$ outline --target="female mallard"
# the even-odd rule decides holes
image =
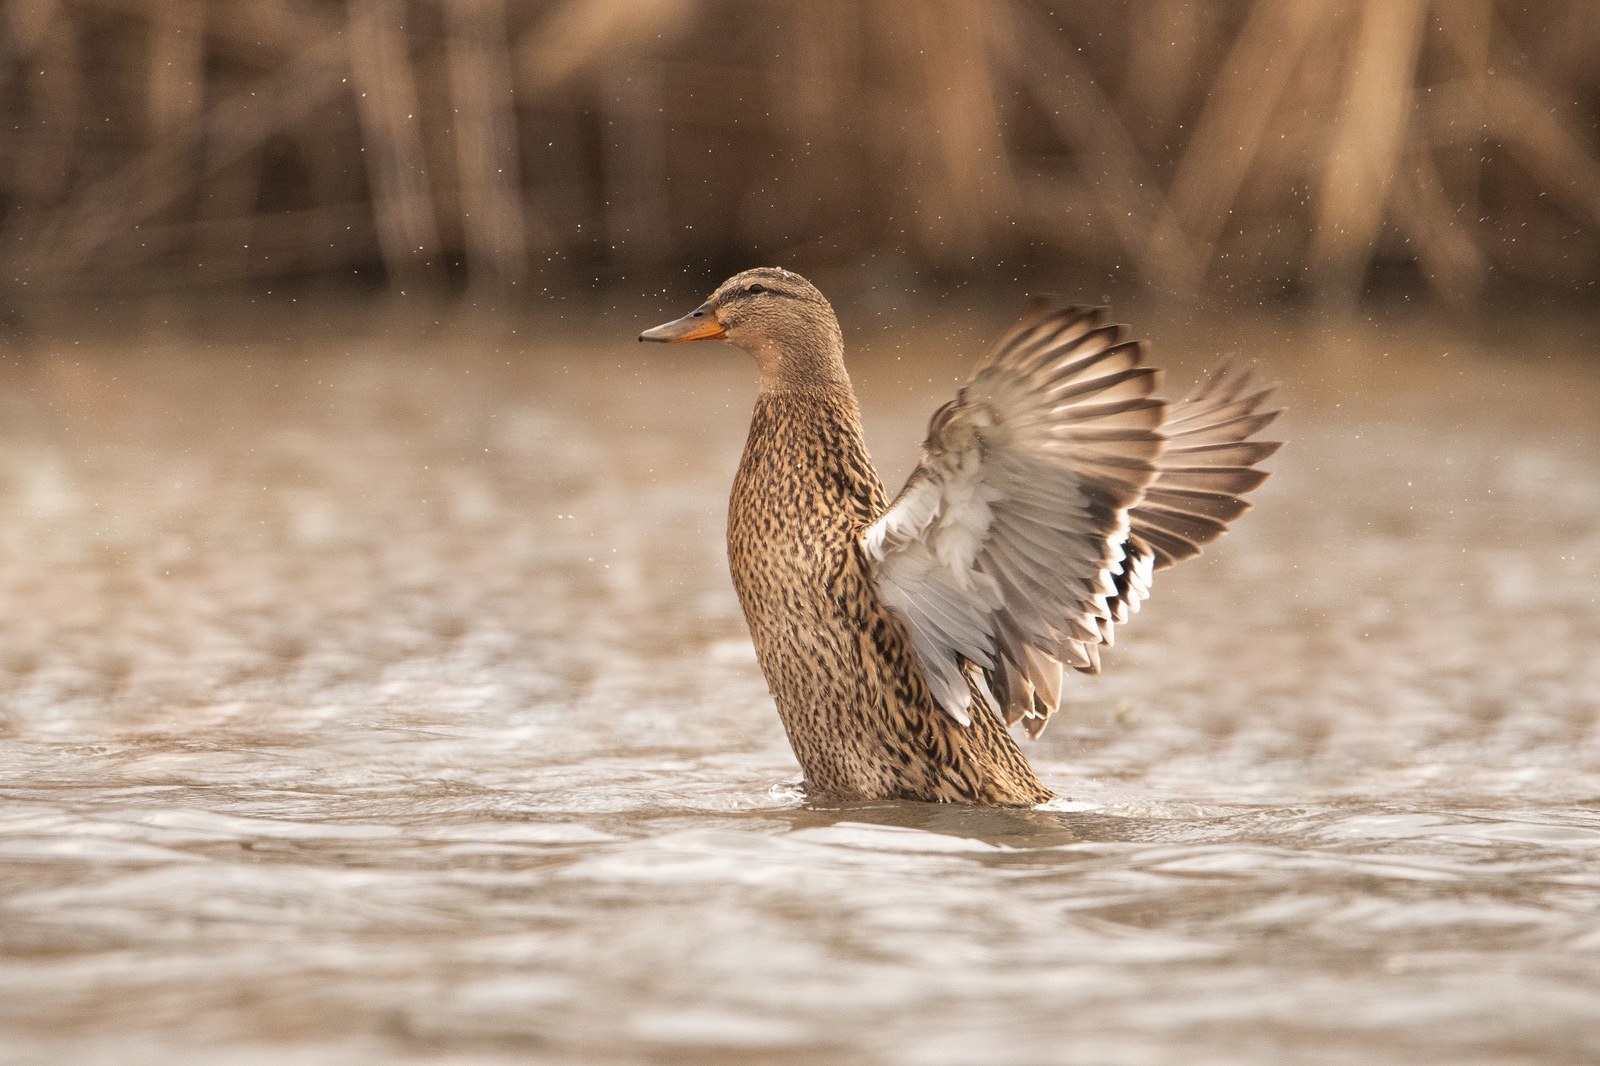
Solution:
[[[1101,310],[1041,303],[999,340],[958,395],[934,414],[918,467],[891,505],[865,447],[837,320],[828,301],[806,279],[782,269],[760,268],[735,275],[690,315],[642,333],[639,340],[673,342],[720,337],[750,352],[760,369],[760,390],[730,503],[728,542],[732,575],[758,657],[812,796],[1030,806],[1051,799],[1006,727],[1019,722],[1036,738],[1059,705],[1064,665],[1097,673],[1100,649],[1149,593],[1152,572],[1194,555],[1250,506],[1240,498],[1268,476],[1254,467],[1280,444],[1249,439],[1278,415],[1259,411],[1270,390],[1251,391],[1247,376],[1216,373],[1187,399],[1173,404],[1151,396],[1160,373],[1142,365],[1143,343],[1121,341],[1121,327],[1101,325]]]

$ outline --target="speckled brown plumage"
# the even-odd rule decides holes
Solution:
[[[865,527],[885,509],[886,497],[863,442],[855,398],[846,383],[762,392],[730,500],[728,539],[731,572],[766,678],[811,794],[858,798],[896,798],[1023,806],[1046,801],[1053,794],[1036,778],[1012,737],[994,716],[980,715],[966,728],[938,710],[918,670],[904,626],[880,602],[859,542]]]
[[[640,340],[726,339],[749,352],[761,372],[761,386],[730,504],[727,542],[732,576],[763,670],[811,796],[1033,806],[1054,795],[1035,776],[1007,727],[1019,723],[1036,737],[1059,706],[1063,666],[1097,672],[1101,649],[1147,596],[1153,571],[1197,552],[1249,506],[1241,497],[1266,477],[1253,466],[1278,446],[1249,439],[1277,413],[1259,411],[1268,391],[1252,391],[1246,376],[1219,376],[1175,405],[1151,396],[1158,372],[1142,365],[1143,345],[1122,341],[1120,327],[1101,325],[1099,310],[1042,304],[1000,340],[956,399],[935,414],[919,465],[898,497],[889,502],[865,447],[837,321],[826,299],[802,277],[763,267],[733,277],[691,315],[643,333]]]

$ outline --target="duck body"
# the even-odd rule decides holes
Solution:
[[[910,799],[1000,805],[1032,805],[1053,797],[1032,772],[1014,740],[995,718],[978,718],[978,729],[964,727],[938,709],[921,677],[905,627],[881,601],[860,539],[888,504],[865,445],[855,398],[847,382],[816,387],[781,387],[761,392],[729,503],[728,546],[731,573],[761,666],[811,796],[865,799]]]
[[[1259,410],[1270,390],[1251,390],[1247,376],[1218,372],[1182,402],[1153,397],[1160,373],[1142,364],[1143,343],[1122,341],[1120,327],[1101,325],[1099,309],[1040,304],[997,342],[955,399],[934,413],[919,464],[897,497],[888,499],[865,446],[837,320],[827,300],[805,278],[776,268],[757,268],[727,280],[699,309],[639,336],[654,342],[723,338],[752,355],[762,381],[730,500],[727,543],[732,577],[759,661],[811,796],[830,799],[903,799],[999,806],[1032,806],[1054,797],[1030,767],[1008,727],[1020,724],[1036,738],[1059,707],[1065,666],[1098,673],[1101,652],[1148,595],[1153,573],[1197,553],[1249,506],[1241,497],[1267,477],[1254,466],[1279,446],[1251,438],[1278,414]]]

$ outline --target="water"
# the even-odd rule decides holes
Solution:
[[[1204,558],[1166,575],[1097,678],[1071,682],[1068,713],[1028,753],[1064,799],[1045,811],[987,812],[909,804],[806,806],[724,571],[722,514],[754,386],[745,358],[724,346],[639,347],[633,316],[492,325],[428,315],[325,322],[283,307],[209,327],[47,328],[0,364],[0,1059],[22,1063],[1046,1063],[1580,1063],[1600,1059],[1600,373],[1593,323],[1513,324],[1468,335],[1440,322],[1140,319],[1178,391],[1216,351],[1254,352],[1286,386],[1285,448],[1255,512]],[[862,314],[847,322],[872,445],[893,486],[911,464],[924,422],[998,319],[951,308],[909,332]]]

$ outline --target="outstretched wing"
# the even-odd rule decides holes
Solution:
[[[1159,373],[1142,365],[1143,344],[1121,341],[1121,327],[1101,325],[1101,310],[1043,305],[1002,337],[957,398],[934,414],[921,460],[899,496],[862,536],[882,600],[903,615],[930,690],[946,713],[970,725],[967,672],[981,668],[1008,720],[1033,712],[1035,702],[1057,705],[1063,663],[1090,670],[1098,666],[1097,648],[1112,619],[1131,510],[1156,475],[1165,404],[1152,397]]]
[[[1280,413],[1260,410],[1271,390],[1254,388],[1248,374],[1221,369],[1181,402],[1168,404],[1152,396],[1159,373],[1142,365],[1143,344],[1122,342],[1120,327],[1101,325],[1099,309],[1044,306],[1033,312],[997,343],[971,382],[933,416],[920,463],[897,498],[862,535],[883,602],[903,615],[929,688],[945,712],[970,725],[970,674],[1008,724],[1020,721],[1036,737],[1059,705],[1064,666],[1097,673],[1100,650],[1149,594],[1154,572],[1194,555],[1250,506],[1242,497],[1268,476],[1253,467],[1281,445],[1249,439]]]

